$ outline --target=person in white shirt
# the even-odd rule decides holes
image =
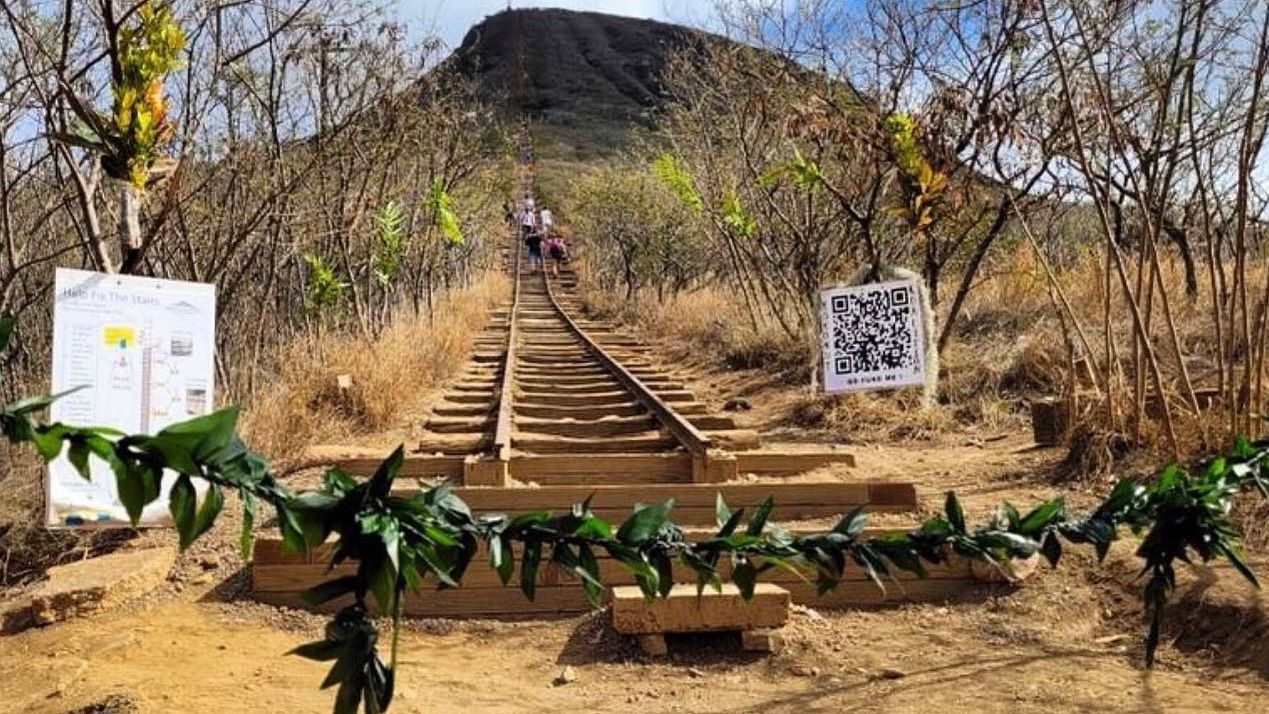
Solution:
[[[526,206],[521,212],[520,222],[523,235],[527,235],[535,231],[535,213],[531,208]]]
[[[553,228],[553,217],[551,211],[547,208],[543,207],[539,213],[541,228],[544,234],[549,237]]]

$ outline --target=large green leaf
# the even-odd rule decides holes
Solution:
[[[528,600],[535,600],[538,568],[541,560],[542,542],[535,540],[525,542],[521,565],[521,589]]]
[[[1060,497],[1044,503],[1034,509],[1025,516],[1021,518],[1015,531],[1020,534],[1028,536],[1033,536],[1053,524],[1064,515],[1064,500]]]
[[[139,524],[144,507],[158,498],[160,491],[161,471],[145,462],[133,462],[120,465],[115,471],[117,492],[133,525]]]
[[[948,491],[946,495],[945,504],[945,515],[947,523],[951,526],[953,532],[959,534],[963,534],[967,532],[964,512],[954,491]]]
[[[774,498],[768,497],[756,510],[747,527],[746,534],[750,536],[757,536],[761,535],[774,508]]]
[[[300,645],[286,654],[297,655],[315,661],[330,661],[338,658],[346,646],[344,642],[324,639]]]
[[[174,483],[169,493],[169,510],[178,534],[180,550],[184,551],[195,540],[196,516],[196,492],[190,477],[185,474],[180,474]]]
[[[392,485],[404,462],[404,446],[398,446],[378,467],[369,482],[370,495],[381,498],[385,498],[389,495]]]
[[[198,511],[192,540],[197,538],[209,530],[214,524],[216,519],[223,508],[224,500],[221,489],[218,485],[212,484],[208,488],[204,495],[203,501]]]
[[[668,520],[668,516],[674,505],[674,500],[670,499],[662,503],[658,504],[636,506],[634,513],[622,524],[616,534],[616,539],[624,543],[633,545],[645,541],[662,528]]]

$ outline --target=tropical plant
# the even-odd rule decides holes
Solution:
[[[689,171],[685,169],[673,154],[663,153],[655,158],[652,164],[653,171],[664,184],[671,189],[683,204],[698,212],[704,211],[704,203],[696,187]]]
[[[740,199],[738,192],[734,190],[730,190],[724,194],[722,209],[722,219],[724,223],[732,228],[739,235],[746,238],[752,238],[757,232],[757,222],[745,209]]]
[[[451,244],[460,245],[466,242],[459,219],[452,206],[452,199],[446,189],[442,178],[437,178],[432,182],[427,198],[427,206],[436,224]]]
[[[890,137],[894,161],[897,167],[902,194],[895,211],[911,228],[915,234],[922,234],[934,223],[934,209],[947,186],[947,176],[935,170],[925,156],[921,149],[914,120],[908,114],[896,113],[885,118],[882,123],[883,128]]]
[[[139,191],[146,188],[153,167],[173,134],[174,126],[169,120],[163,84],[168,74],[181,66],[181,55],[186,43],[185,33],[168,5],[146,1],[136,7],[134,23],[119,28],[113,55],[112,108],[109,117],[99,114],[72,97],[71,105],[81,123],[76,133],[55,133],[55,137],[67,143],[102,154],[102,166],[111,177],[128,182]]]
[[[376,279],[384,286],[390,286],[397,276],[405,250],[406,237],[404,227],[404,213],[399,205],[394,201],[390,201],[373,216],[376,233],[376,241],[373,247],[372,269]]]
[[[809,160],[804,157],[800,149],[794,148],[794,158],[786,162],[778,164],[763,174],[760,183],[765,186],[771,186],[776,184],[787,175],[799,188],[809,189],[823,187],[825,183],[825,178],[817,163]]]
[[[304,259],[308,269],[308,278],[306,292],[306,306],[309,311],[315,313],[321,313],[338,304],[349,284],[339,279],[334,270],[319,254],[305,254]]]

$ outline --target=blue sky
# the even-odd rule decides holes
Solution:
[[[396,0],[400,17],[416,35],[429,34],[433,29],[452,48],[457,46],[468,29],[488,15],[504,10],[507,6],[507,0]],[[512,8],[539,7],[552,7],[591,11],[693,24],[702,19],[701,14],[711,3],[686,0],[567,0],[560,2],[512,1]]]

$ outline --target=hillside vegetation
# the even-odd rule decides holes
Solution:
[[[498,105],[510,120],[529,119],[548,157],[585,161],[612,155],[630,144],[633,129],[653,127],[657,113],[665,108],[669,99],[662,84],[662,70],[676,51],[699,43],[709,35],[683,26],[620,16],[552,9],[530,9],[499,12],[472,27],[450,60],[456,73],[479,82],[482,98]]]

